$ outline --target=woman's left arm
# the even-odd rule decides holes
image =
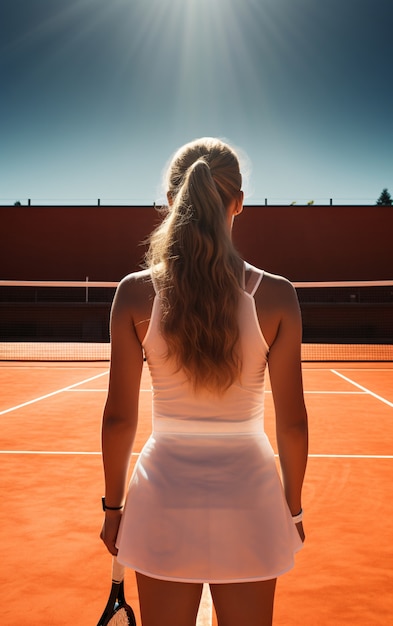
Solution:
[[[141,374],[143,363],[143,350],[136,333],[132,314],[133,280],[129,277],[121,282],[115,296],[111,312],[111,360],[108,393],[102,420],[102,452],[105,480],[105,502],[108,507],[121,507],[124,503],[129,464],[138,421],[138,406]],[[122,511],[106,510],[101,537],[111,554],[118,554],[115,544]]]
[[[278,300],[281,317],[277,334],[271,346],[269,354],[269,369],[271,386],[276,416],[276,432],[284,489],[288,505],[293,516],[297,516],[302,508],[301,496],[308,455],[308,435],[307,412],[304,401],[301,360],[302,327],[300,309],[295,290],[289,282],[281,280],[278,289],[279,296]],[[297,525],[300,536],[304,541],[304,532],[301,520]]]

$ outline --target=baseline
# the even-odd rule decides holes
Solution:
[[[58,451],[36,450],[0,450],[0,454],[5,455],[48,455],[48,456],[52,455],[59,456],[65,455],[72,456],[72,455],[79,456],[101,456],[102,452],[100,451]],[[130,456],[138,456],[141,454],[138,452],[132,452]]]
[[[108,390],[108,388],[86,388],[82,389],[72,388],[68,388],[63,391],[72,392],[77,392],[81,393],[86,392],[105,392],[105,394]],[[140,393],[146,393],[151,392],[151,389],[139,389]],[[349,392],[352,393],[361,393],[359,392]],[[77,384],[81,384],[83,383],[79,383]]]
[[[103,453],[99,451],[57,451],[35,450],[0,450],[0,455],[49,455],[56,455],[60,456],[64,455],[87,456],[99,456]],[[311,453],[307,456],[310,458],[343,459],[376,459],[374,460],[383,459],[393,459],[393,455],[360,454],[323,454]],[[136,457],[140,456],[140,452],[132,452],[131,455]],[[274,456],[279,459],[279,455],[275,453]]]

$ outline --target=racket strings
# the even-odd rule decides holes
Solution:
[[[120,608],[111,618],[108,623],[107,626],[131,626],[132,623],[125,609],[124,608]]]

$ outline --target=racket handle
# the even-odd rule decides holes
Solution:
[[[120,564],[115,556],[114,555],[112,562],[112,581],[116,583],[120,583],[124,578],[125,567],[121,564]]]

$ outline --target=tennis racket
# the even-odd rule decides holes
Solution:
[[[124,592],[124,567],[117,561],[116,557],[113,557],[112,564],[112,586],[107,604],[97,626],[136,626],[136,622],[134,613],[131,607],[126,602]]]

